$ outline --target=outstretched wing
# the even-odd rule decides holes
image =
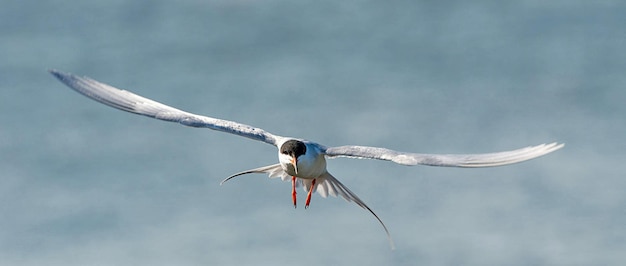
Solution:
[[[69,73],[65,73],[55,70],[49,70],[49,72],[66,85],[78,92],[92,99],[109,106],[125,111],[158,119],[171,122],[175,122],[192,127],[207,128],[237,135],[264,142],[272,145],[277,146],[278,140],[282,137],[269,133],[262,129],[231,121],[208,117],[186,112],[129,92],[130,91],[121,90],[106,84],[97,81],[90,78],[77,76]]]
[[[551,143],[532,146],[510,151],[479,154],[422,154],[401,152],[383,148],[360,146],[344,146],[325,148],[325,154],[330,157],[349,157],[367,159],[375,159],[391,161],[399,164],[408,165],[415,165],[419,164],[423,165],[453,167],[489,167],[498,166],[516,163],[532,159],[549,153],[562,148],[565,144]]]

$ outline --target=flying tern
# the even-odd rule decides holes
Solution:
[[[509,151],[478,154],[426,154],[402,152],[384,148],[363,146],[346,146],[328,147],[318,143],[302,139],[276,135],[259,128],[231,121],[193,114],[114,87],[89,78],[53,70],[48,70],[56,78],[71,88],[87,97],[104,104],[121,110],[166,121],[179,123],[186,126],[216,130],[245,137],[272,145],[278,148],[278,163],[237,173],[223,180],[221,184],[237,176],[254,173],[266,173],[271,178],[279,177],[284,181],[291,181],[292,186],[291,191],[294,208],[296,204],[296,187],[301,185],[307,193],[305,204],[305,209],[309,206],[312,193],[317,192],[323,197],[330,195],[335,197],[340,196],[349,202],[353,202],[371,213],[383,227],[392,249],[394,245],[388,229],[379,217],[354,193],[327,171],[325,158],[344,157],[385,160],[404,165],[422,165],[471,168],[501,166],[529,160],[550,153],[563,147],[564,144],[553,143],[536,145]]]

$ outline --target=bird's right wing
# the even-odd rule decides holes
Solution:
[[[207,128],[237,135],[264,142],[276,146],[283,137],[271,134],[262,129],[231,121],[219,119],[198,115],[180,110],[135,94],[128,91],[118,89],[109,85],[102,83],[87,77],[82,77],[54,70],[48,71],[62,82],[71,88],[87,97],[104,104],[121,110],[154,118],[171,122],[175,122],[192,127],[196,127]]]
[[[549,153],[562,148],[565,144],[552,143],[550,144],[544,144],[508,151],[491,153],[475,154],[424,154],[400,152],[384,148],[360,146],[344,146],[325,148],[325,154],[330,157],[349,157],[367,159],[375,159],[391,161],[403,165],[415,165],[419,164],[423,165],[453,167],[489,167],[498,166],[516,163],[532,159]]]

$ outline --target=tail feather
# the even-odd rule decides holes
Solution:
[[[378,221],[382,226],[385,231],[389,242],[392,249],[395,249],[395,246],[388,230],[386,226],[378,216],[355,194],[329,173],[327,172],[316,178],[315,177],[316,182],[313,188],[313,192],[318,192],[321,196],[325,198],[329,195],[336,197],[340,196],[349,202],[353,202],[362,208],[370,212]],[[237,173],[228,177],[221,182],[220,185],[235,177],[247,174],[256,173],[264,173],[268,174],[270,178],[275,178],[280,177],[284,181],[291,180],[290,176],[283,170],[280,164],[272,165],[261,167]],[[298,186],[302,185],[306,192],[311,188],[313,179],[296,178]]]
[[[283,178],[286,174],[282,168],[280,164],[275,164],[267,166],[266,166],[253,169],[240,172],[230,176],[220,182],[220,186],[221,185],[227,181],[235,177],[247,174],[256,173],[266,173],[268,174],[270,178],[280,177]]]
[[[367,206],[359,197],[328,172],[327,172],[316,179],[316,183],[314,188],[323,197],[330,195],[337,197],[338,194],[348,202],[353,202],[362,208],[370,212],[378,221],[382,226],[387,236],[390,245],[392,249],[395,249],[395,245],[388,230],[386,226],[383,222],[374,211]],[[309,189],[313,180],[306,179],[302,179],[305,189]]]

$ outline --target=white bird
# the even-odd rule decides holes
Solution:
[[[309,206],[312,193],[317,192],[323,197],[339,195],[349,202],[353,202],[370,212],[383,227],[392,249],[394,245],[388,229],[379,217],[354,193],[327,171],[325,157],[346,157],[385,160],[404,165],[422,165],[456,167],[491,167],[512,164],[536,158],[562,148],[564,144],[553,143],[527,147],[509,151],[479,154],[425,154],[401,152],[384,148],[361,146],[348,146],[328,147],[314,142],[296,138],[274,135],[262,129],[231,121],[198,115],[180,110],[132,93],[97,81],[87,77],[82,77],[54,70],[48,70],[52,75],[74,90],[92,99],[109,106],[125,111],[166,121],[175,122],[192,127],[207,128],[237,135],[277,146],[279,163],[237,173],[223,180],[221,184],[237,176],[253,173],[266,173],[271,178],[279,177],[284,181],[290,180],[292,184],[292,201],[296,207],[296,187],[302,185],[307,193],[305,208]]]

